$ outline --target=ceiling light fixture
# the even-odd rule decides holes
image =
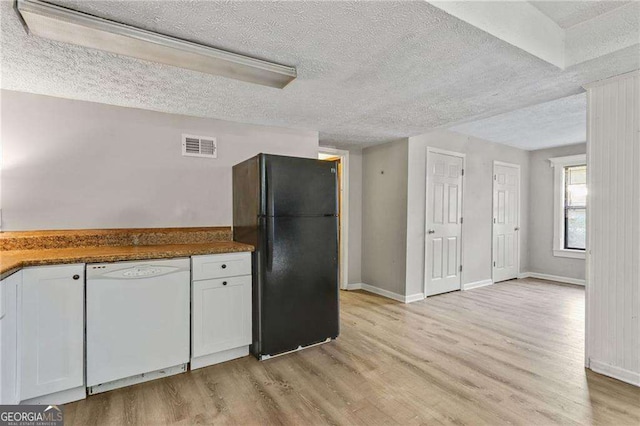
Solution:
[[[237,54],[130,26],[37,0],[17,0],[17,9],[31,34],[60,42],[64,42],[136,58],[230,78],[277,88],[283,88],[297,77],[295,68]]]

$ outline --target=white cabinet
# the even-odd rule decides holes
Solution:
[[[84,397],[84,263],[72,265],[37,267],[27,268],[22,271],[22,282],[18,296],[19,397],[21,402],[44,403],[60,403]]]
[[[0,390],[0,404],[4,405],[17,404],[19,400],[17,392],[17,355],[18,351],[17,344],[17,294],[21,281],[23,271],[19,271],[0,281]]]
[[[248,355],[248,348],[252,338],[252,285],[250,253],[214,255],[192,257],[192,263],[192,349],[191,368],[194,369]]]

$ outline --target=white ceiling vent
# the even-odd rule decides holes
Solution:
[[[216,138],[212,137],[188,135],[184,134],[182,136],[182,156],[189,156],[211,158],[217,158],[217,143]]]

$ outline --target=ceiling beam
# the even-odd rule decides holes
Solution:
[[[560,68],[564,68],[564,30],[548,17],[528,2],[524,1],[496,2],[456,1],[429,1],[430,4],[461,20],[466,22],[508,43]]]
[[[566,29],[565,56],[565,68],[635,45],[640,45],[640,2],[635,1],[623,6],[612,10],[587,21],[580,23]]]
[[[427,1],[432,5],[447,13],[545,61],[562,69],[587,61],[636,45],[640,45],[640,2],[632,2],[565,29],[558,26],[554,21],[528,2],[523,0],[515,1]]]

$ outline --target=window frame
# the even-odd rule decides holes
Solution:
[[[554,226],[553,249],[553,256],[560,257],[582,259],[586,259],[586,250],[578,249],[566,249],[565,246],[565,195],[565,167],[587,165],[586,154],[578,154],[569,156],[550,158],[551,165],[554,169]]]

